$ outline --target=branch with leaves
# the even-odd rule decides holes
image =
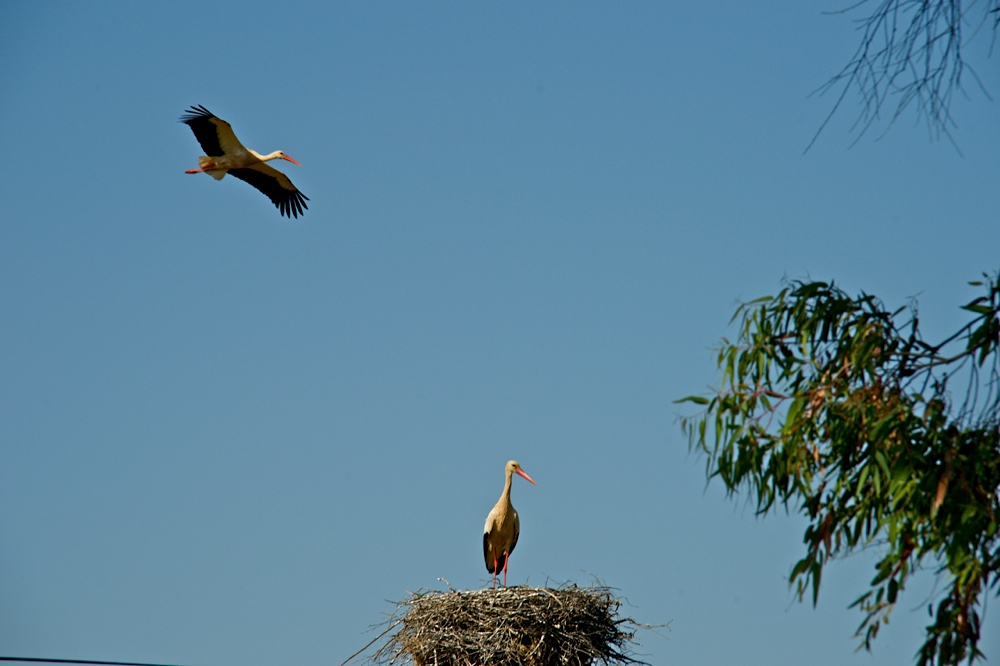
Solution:
[[[972,284],[986,292],[963,307],[972,318],[954,334],[934,344],[922,338],[916,304],[890,311],[872,295],[850,296],[831,283],[794,281],[777,294],[741,305],[734,314],[739,338],[734,342],[724,339],[717,358],[723,384],[708,396],[690,396],[678,401],[705,407],[700,414],[680,418],[692,446],[707,456],[707,476],[721,480],[730,495],[748,492],[761,515],[779,506],[803,512],[810,522],[804,534],[805,554],[792,568],[790,578],[801,600],[808,591],[817,603],[824,565],[855,550],[877,546],[880,557],[873,580],[853,604],[865,615],[857,634],[869,649],[913,574],[929,565],[948,583],[935,609],[916,663],[945,665],[980,658],[981,608],[991,589],[997,594],[1000,569],[1000,282],[996,275]]]

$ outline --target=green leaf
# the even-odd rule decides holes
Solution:
[[[797,418],[803,407],[807,403],[805,397],[799,397],[794,399],[790,405],[786,414],[785,423],[788,425],[794,425]]]
[[[812,583],[813,601],[814,608],[818,602],[818,597],[822,571],[822,564],[816,560],[812,565],[811,570]]]
[[[855,495],[856,497],[866,492],[865,484],[870,473],[871,469],[870,465],[865,465],[861,470],[858,478],[858,482],[855,488]]]

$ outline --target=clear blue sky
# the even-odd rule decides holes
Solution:
[[[871,655],[854,653],[858,612],[846,608],[873,574],[871,556],[857,556],[828,568],[818,608],[795,603],[785,580],[801,549],[802,521],[795,515],[760,519],[704,480],[703,461],[688,452],[672,401],[716,383],[712,349],[725,334],[736,301],[775,292],[784,276],[835,279],[850,291],[867,290],[896,305],[917,294],[929,334],[948,332],[964,320],[957,306],[977,295],[965,282],[1000,267],[999,109],[973,87],[953,104],[962,156],[908,116],[878,142],[876,132],[850,149],[854,97],[809,153],[802,153],[834,99],[807,96],[843,65],[856,44],[850,16],[821,14],[840,5],[791,1],[766,3],[88,3],[6,2],[0,20],[3,221],[0,225],[0,655],[153,661],[202,666],[341,663],[410,589],[486,586],[481,550],[482,522],[501,491],[504,462],[516,458],[539,484],[514,483],[523,532],[510,569],[511,583],[588,582],[594,574],[629,598],[628,614],[647,623],[672,622],[667,638],[644,634],[642,652],[653,664],[907,664],[921,641],[932,577],[907,592]],[[191,104],[202,104],[231,123],[248,148],[286,151],[303,164],[280,166],[311,200],[305,217],[286,221],[264,197],[240,181],[185,175],[202,151],[178,117]],[[988,33],[967,54],[993,96],[1000,95],[997,60],[987,60]],[[997,608],[988,608],[984,649],[1000,660]]]

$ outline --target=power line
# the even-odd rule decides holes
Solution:
[[[139,662],[108,661],[88,660],[59,659],[41,658],[11,657],[4,657],[0,656],[0,661],[26,662],[45,663],[78,664],[87,664],[107,666],[177,666],[179,665],[158,664]]]

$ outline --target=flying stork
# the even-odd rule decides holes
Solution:
[[[250,184],[268,197],[279,210],[281,215],[296,218],[308,208],[305,202],[308,198],[297,189],[286,175],[266,164],[268,160],[283,159],[300,166],[298,162],[280,150],[264,155],[244,147],[236,136],[229,123],[215,116],[202,105],[189,108],[179,120],[191,128],[206,155],[198,158],[199,168],[187,170],[188,174],[203,172],[220,181],[227,173]]]
[[[505,485],[499,500],[489,514],[485,523],[483,539],[484,554],[487,571],[493,575],[493,589],[495,589],[497,573],[502,569],[503,573],[503,584],[506,588],[506,576],[509,558],[518,540],[520,528],[518,514],[511,504],[510,497],[513,473],[517,474],[533,484],[538,485],[529,475],[522,470],[518,462],[512,460],[506,463],[505,472],[506,477]]]

